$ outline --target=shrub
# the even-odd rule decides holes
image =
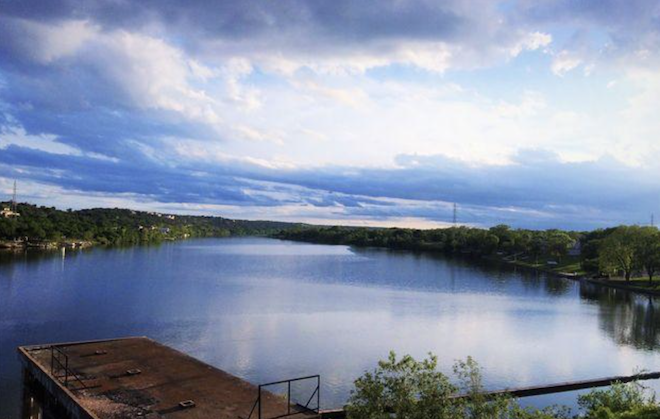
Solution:
[[[588,394],[579,397],[578,402],[582,413],[572,417],[567,407],[555,406],[540,410],[520,407],[516,399],[503,395],[492,397],[486,395],[483,387],[481,370],[472,358],[456,362],[453,368],[454,384],[450,378],[437,370],[437,357],[431,353],[427,359],[419,361],[408,355],[398,359],[394,352],[390,352],[388,359],[379,362],[377,368],[357,379],[346,408],[348,419],[563,419],[660,419],[660,408],[653,394],[648,394],[645,388],[638,383],[616,384],[605,390],[595,390]]]

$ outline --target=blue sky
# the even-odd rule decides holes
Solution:
[[[414,1],[396,0],[162,1],[56,0],[51,2],[0,0],[0,192],[8,197],[14,178],[18,180],[22,200],[66,208],[126,207],[167,212],[334,224],[433,227],[451,222],[453,202],[459,205],[459,221],[478,227],[504,223],[519,227],[587,229],[620,224],[649,223],[651,213],[660,213],[660,70],[660,4],[655,1],[571,0],[499,1],[483,0]]]

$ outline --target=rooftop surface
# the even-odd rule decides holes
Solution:
[[[56,361],[55,374],[51,374],[51,345],[20,347],[19,351],[31,367],[36,367],[93,417],[101,419],[142,417],[151,418],[194,418],[235,419],[248,417],[257,397],[258,387],[178,351],[145,337],[54,345],[68,356],[69,369],[79,377],[80,381],[69,375],[67,387],[62,380],[62,370],[58,374]],[[289,407],[285,399],[272,393],[262,392],[262,418],[271,418],[286,414]],[[299,413],[293,418],[317,417],[309,413]],[[184,407],[179,404],[188,400],[194,401],[194,407]],[[290,411],[295,412],[296,407],[292,406]],[[251,418],[257,418],[256,411]],[[61,375],[59,379],[52,375]]]

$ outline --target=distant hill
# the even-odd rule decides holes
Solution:
[[[62,242],[79,240],[101,244],[125,244],[179,239],[189,237],[222,237],[239,235],[266,235],[279,231],[302,226],[303,224],[268,221],[233,220],[221,217],[167,214],[115,208],[100,208],[80,210],[59,210],[55,208],[25,204],[17,204],[17,212],[21,215],[0,218],[0,240],[27,239],[31,242],[47,241],[54,242]],[[6,203],[0,203],[0,209],[10,205]]]

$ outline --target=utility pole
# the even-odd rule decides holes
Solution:
[[[457,224],[457,205],[455,202],[453,205],[453,225],[456,226]]]
[[[655,226],[654,219],[654,213],[652,213],[651,216],[651,224],[650,224],[652,227]]]

